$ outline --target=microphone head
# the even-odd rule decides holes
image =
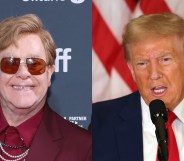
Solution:
[[[162,117],[166,123],[168,119],[167,117],[167,113],[165,105],[163,101],[158,99],[154,99],[156,100],[151,101],[149,105],[150,109],[151,119],[154,125],[155,123],[155,119],[159,117]]]

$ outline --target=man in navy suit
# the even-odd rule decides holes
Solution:
[[[158,146],[157,139],[155,132],[155,127],[151,120],[150,116],[149,105],[152,100],[159,99],[165,103],[167,109],[174,112],[177,118],[172,124],[172,126],[176,139],[180,160],[184,161],[184,89],[184,20],[180,17],[171,13],[167,13],[163,14],[153,14],[141,16],[132,20],[127,24],[124,35],[123,35],[125,59],[135,81],[138,87],[138,91],[123,97],[96,103],[93,106],[92,126],[93,144],[93,161],[157,161],[157,150]]]

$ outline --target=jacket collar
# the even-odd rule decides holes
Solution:
[[[53,113],[49,107],[47,103],[46,106],[44,113],[43,119],[41,122],[40,126],[37,131],[31,146],[31,148],[28,155],[27,161],[39,160],[48,161],[52,161],[56,157],[58,152],[60,151],[61,147],[59,147],[59,146],[63,140],[63,136],[56,124],[56,123],[53,118]]]

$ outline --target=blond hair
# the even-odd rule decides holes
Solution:
[[[131,44],[137,43],[150,38],[159,38],[164,37],[175,36],[181,40],[184,49],[184,20],[180,17],[177,15],[173,13],[164,13],[162,14],[155,14],[143,15],[137,18],[131,20],[127,25],[125,29],[125,32],[123,36],[124,56],[125,60],[128,61],[130,60],[130,54],[128,50],[128,46]]]
[[[27,34],[37,34],[40,38],[43,44],[45,51],[46,51],[47,63],[50,65],[54,64],[54,63],[56,56],[55,49],[55,45],[52,37],[50,33],[45,29],[44,28],[42,22],[40,18],[34,14],[26,14],[26,15],[14,17],[10,17],[5,19],[0,22],[0,51],[1,51],[13,44],[16,45],[16,42],[22,35]]]

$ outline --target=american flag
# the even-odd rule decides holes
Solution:
[[[128,23],[130,19],[137,17],[143,14],[158,13],[169,12],[173,12],[179,15],[184,18],[184,0],[92,0],[92,101],[94,102],[101,101],[118,97],[129,94],[137,89],[137,87],[131,76],[130,72],[125,62],[123,57],[123,53],[122,42],[123,42],[122,35],[124,31],[124,26]]]

